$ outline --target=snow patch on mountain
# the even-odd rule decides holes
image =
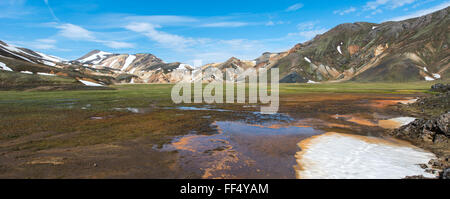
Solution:
[[[83,80],[79,80],[80,82],[87,86],[98,87],[102,87],[103,85],[96,83],[88,81]]]
[[[48,66],[52,66],[52,67],[56,66],[56,64],[52,62],[44,60],[43,59],[42,63]]]
[[[6,66],[7,65],[1,62],[0,63],[0,70],[9,71],[14,71],[12,69]]]
[[[129,66],[136,58],[137,57],[133,55],[129,55],[126,60],[124,65],[121,70],[121,71],[125,71]]]
[[[90,62],[93,64],[98,64],[106,58],[107,56],[112,55],[112,53],[101,51],[98,52],[93,54],[83,59],[79,60],[81,63],[85,63]]]
[[[55,56],[50,56],[39,52],[35,52],[38,54],[44,59],[48,61],[54,62],[57,63],[63,62],[68,60],[66,60]]]
[[[308,57],[304,57],[305,61],[306,61],[310,63],[313,63],[311,61]]]
[[[37,75],[50,76],[57,76],[55,74],[45,73],[40,72],[36,74],[39,74]]]
[[[13,55],[22,59],[31,63],[36,63],[27,58],[12,52],[7,48],[14,49],[16,48],[7,47],[1,44],[0,45],[0,46],[4,48],[5,51]]]

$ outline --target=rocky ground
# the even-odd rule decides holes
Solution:
[[[450,85],[438,84],[432,86],[431,92],[439,92],[439,94],[429,97],[422,98],[413,104],[400,106],[400,109],[408,111],[422,119],[418,119],[406,126],[390,131],[389,134],[396,137],[410,141],[418,146],[431,151],[437,155],[439,159],[431,160],[428,165],[421,165],[422,167],[427,169],[431,172],[440,171],[440,178],[445,179],[450,179],[450,145],[449,141],[450,135],[450,110],[449,106]],[[423,178],[420,176],[413,176],[412,179]]]

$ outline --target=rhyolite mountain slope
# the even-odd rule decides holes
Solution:
[[[126,54],[117,54],[109,53],[98,50],[95,50],[76,60],[70,62],[73,64],[83,65],[85,67],[97,70],[99,75],[110,75],[116,78],[117,81],[124,83],[173,83],[179,81],[184,77],[178,73],[181,73],[187,72],[193,68],[188,65],[177,62],[173,63],[166,63],[159,58],[151,54],[144,54],[144,53],[132,55]]]
[[[0,89],[31,89],[40,87],[42,89],[82,89],[87,86],[94,86],[99,87],[101,86],[115,83],[116,81],[113,77],[101,75],[94,75],[95,72],[89,70],[82,66],[72,64],[60,58],[48,55],[32,50],[11,45],[0,40]]]
[[[42,64],[50,66],[55,66],[59,63],[63,63],[66,62],[64,59],[53,56],[51,56],[38,52],[33,51],[29,49],[17,47],[6,43],[2,41],[0,41],[0,55],[4,57],[9,57],[35,64]]]
[[[396,22],[386,22],[381,24],[367,23],[362,22],[349,24],[342,24],[321,35],[316,36],[313,40],[299,44],[279,59],[270,63],[265,67],[272,68],[280,68],[282,82],[335,81],[355,81],[362,82],[385,81],[397,82],[426,80],[430,81],[449,78],[449,60],[450,56],[449,44],[450,40],[449,21],[449,13],[450,7],[447,8],[431,14],[417,18]]]

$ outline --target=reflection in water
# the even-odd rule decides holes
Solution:
[[[310,127],[284,127],[276,126],[276,129],[269,126],[262,125],[258,126],[239,122],[216,122],[219,134],[210,136],[204,135],[189,135],[175,140],[172,144],[165,146],[163,150],[178,150],[184,158],[183,168],[194,171],[201,169],[203,178],[262,178],[295,178],[295,172],[292,167],[295,165],[295,154],[297,151],[297,143],[303,139],[322,133]]]
[[[207,179],[244,179],[273,178],[280,179],[301,177],[306,178],[400,178],[411,175],[418,175],[431,176],[422,170],[417,164],[426,162],[435,156],[401,141],[361,136],[352,136],[345,134],[327,134],[319,136],[328,131],[367,135],[381,135],[383,128],[396,128],[411,122],[414,118],[402,117],[398,118],[387,111],[362,111],[343,111],[323,114],[319,113],[296,114],[291,112],[272,115],[264,115],[258,112],[238,111],[232,111],[238,114],[249,114],[242,122],[215,122],[218,133],[214,135],[200,135],[196,132],[176,139],[170,144],[164,146],[162,150],[171,151],[177,151],[180,156],[180,165],[184,170]],[[385,100],[370,100],[363,105],[378,110],[382,110],[389,106],[399,103],[410,103],[415,100],[399,100],[391,98]],[[173,109],[187,111],[228,111],[208,106],[201,107],[177,107]],[[202,118],[211,119],[210,115]],[[300,145],[302,151],[298,153]]]
[[[399,104],[411,104],[416,102],[418,100],[413,98],[409,98],[407,99],[398,99],[386,100],[388,99],[380,100],[372,100],[371,103],[369,103],[370,106],[376,108],[383,108],[394,105],[401,103]]]

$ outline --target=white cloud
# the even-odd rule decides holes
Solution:
[[[289,24],[291,22],[283,21],[271,21],[273,20],[270,21],[266,23],[265,22],[265,26],[272,26],[285,24]]]
[[[148,23],[153,24],[167,25],[182,24],[190,23],[199,21],[198,19],[191,17],[184,16],[168,15],[151,15],[149,16],[129,16],[123,17],[125,21],[132,22]]]
[[[248,23],[244,22],[217,22],[215,23],[209,23],[200,25],[200,27],[213,27],[211,28],[218,27],[241,27],[249,25]]]
[[[57,49],[56,45],[57,41],[52,39],[36,39],[38,40],[30,41],[8,41],[8,43],[13,44],[19,46],[23,46],[29,48],[42,50]]]
[[[289,33],[288,36],[300,36],[307,40],[311,39],[320,34],[326,33],[327,29],[323,28],[314,30],[301,31],[297,33]]]
[[[52,8],[51,8],[48,0],[44,0],[44,2],[47,6],[49,10],[50,13],[54,19],[54,20],[59,21],[59,18],[57,17],[56,16]]]
[[[299,3],[292,5],[285,10],[287,12],[296,11],[303,7],[304,5],[302,3]]]
[[[233,39],[225,40],[210,38],[194,38],[186,37],[162,31],[161,32],[162,26],[148,23],[132,23],[124,27],[127,29],[141,34],[158,44],[161,48],[166,48],[175,52],[170,54],[178,55],[178,53],[182,52],[181,57],[189,55],[185,60],[201,60],[205,63],[208,63],[224,61],[233,56],[238,56],[242,59],[253,59],[261,54],[262,52],[267,51],[262,41],[242,39]],[[180,57],[176,57],[174,61],[179,61]]]
[[[301,31],[306,30],[310,30],[315,28],[315,26],[320,22],[316,21],[309,21],[307,22],[300,23],[297,25],[297,29]]]
[[[57,43],[57,41],[53,39],[38,39],[35,41],[43,43],[48,43],[52,44]]]
[[[54,49],[58,48],[56,46],[57,41],[53,39],[38,39],[34,42],[29,45],[34,48],[42,50]]]
[[[371,1],[367,2],[364,8],[367,10],[375,10],[379,8],[379,7],[383,7],[391,9],[394,9],[406,5],[414,3],[417,0],[374,0],[376,1]]]
[[[66,24],[62,24],[57,26],[58,29],[60,29],[59,34],[58,32],[59,35],[70,39],[77,40],[94,40],[95,38],[92,32],[89,31],[79,26],[67,23]]]
[[[412,18],[414,18],[429,14],[446,8],[450,6],[450,1],[448,2],[446,2],[434,7],[417,11],[413,13],[403,16],[396,17],[388,20],[386,21],[400,21]]]
[[[354,7],[350,7],[350,8],[342,10],[337,10],[332,13],[337,14],[338,14],[342,16],[343,15],[345,15],[356,11],[356,8]]]
[[[152,40],[167,47],[178,48],[184,48],[191,44],[195,43],[195,40],[177,35],[172,34],[157,30],[157,28],[161,28],[161,26],[148,23],[132,23],[124,27],[127,29],[135,32],[140,33],[146,36]]]
[[[79,26],[72,24],[67,23],[65,24],[60,24],[55,27],[61,30],[58,33],[58,35],[69,39],[81,41],[88,41],[93,42],[100,43],[111,48],[117,49],[124,48],[130,48],[134,47],[134,44],[123,42],[104,40],[97,39],[95,36],[95,33],[88,30]]]
[[[308,40],[314,38],[316,35],[321,34],[322,34],[328,30],[319,26],[316,25],[320,22],[316,21],[310,21],[308,22],[304,22],[297,25],[297,30],[298,28],[299,32],[291,33],[288,34],[288,37],[296,36],[300,36],[301,37],[305,40]]]
[[[272,21],[270,21],[266,23],[266,26],[274,26],[276,24]]]
[[[372,10],[371,15],[374,15],[378,14],[383,13],[383,10],[381,9],[377,9],[373,11]]]
[[[0,6],[1,10],[0,14],[0,18],[15,19],[20,18],[26,15],[32,14],[33,12],[32,10],[25,6],[25,4],[26,0],[0,0]]]

